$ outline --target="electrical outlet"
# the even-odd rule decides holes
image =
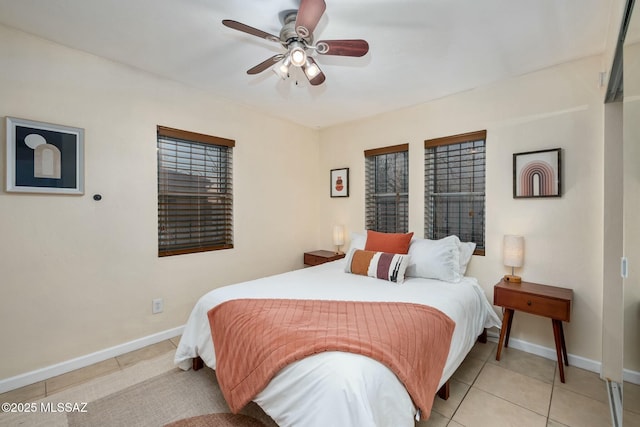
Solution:
[[[163,300],[162,298],[152,299],[152,314],[157,314],[163,312]]]

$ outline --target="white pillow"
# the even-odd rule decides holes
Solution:
[[[360,250],[364,250],[366,242],[367,236],[365,231],[365,233],[361,233],[351,232],[350,235],[350,246],[348,251],[346,252],[348,253],[356,249]]]
[[[476,246],[476,242],[459,242],[459,255],[460,267],[459,272],[461,276],[465,275],[468,264],[469,263],[474,252]]]
[[[411,259],[411,264],[407,267],[405,275],[409,277],[418,277],[436,279],[451,282],[459,282],[462,276],[460,273],[460,256],[459,241],[458,237],[452,235],[439,240],[433,240],[416,238],[410,244],[408,253]]]

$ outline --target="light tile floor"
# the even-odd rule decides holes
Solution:
[[[565,367],[565,383],[560,382],[556,361],[509,348],[503,349],[500,362],[495,360],[497,344],[490,343],[476,345],[452,377],[450,398],[446,401],[435,397],[432,413],[429,420],[417,423],[418,427],[489,427],[512,426],[569,427],[611,427],[611,417],[605,384],[596,373],[573,367]],[[640,427],[640,385],[624,383],[624,427]]]
[[[496,344],[490,342],[486,344],[477,344],[451,379],[451,395],[447,401],[435,397],[432,414],[429,420],[417,423],[417,427],[494,427],[507,426],[574,427],[605,427],[611,425],[609,409],[605,385],[598,374],[572,367],[565,368],[566,383],[560,383],[557,367],[554,361],[513,349],[504,349],[500,362],[495,361]],[[100,394],[110,393],[172,368],[171,355],[177,346],[179,338],[174,338],[112,359],[0,395],[0,402],[28,402],[54,395],[61,397],[96,394],[96,381],[110,383],[101,385]],[[640,386],[624,383],[624,427],[640,426]],[[52,420],[47,419],[45,426]]]
[[[463,394],[450,404],[435,398],[433,411],[444,416],[447,425],[478,426],[497,426],[502,425],[525,426],[545,426],[546,424],[554,372],[553,362],[517,351],[503,351],[502,361],[495,365],[495,343],[477,344],[454,375],[452,381]],[[431,420],[422,424],[430,426]],[[440,409],[446,405],[445,411]]]

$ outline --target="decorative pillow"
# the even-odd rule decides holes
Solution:
[[[452,235],[439,240],[419,239],[414,239],[409,248],[409,252],[412,262],[408,267],[405,274],[410,277],[418,277],[436,279],[451,282],[459,282],[462,276],[460,273],[460,259],[459,240],[457,236]]]
[[[364,249],[368,251],[377,251],[398,254],[407,254],[414,232],[406,233],[385,233],[367,230],[367,237]]]
[[[354,249],[348,253],[345,271],[348,273],[358,274],[398,283],[404,282],[405,272],[409,262],[409,256],[405,255]]]
[[[461,276],[465,275],[468,264],[470,261],[476,246],[476,242],[459,242],[459,255],[460,267],[459,272]]]

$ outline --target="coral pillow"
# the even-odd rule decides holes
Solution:
[[[405,274],[409,261],[409,255],[404,255],[354,249],[348,255],[345,270],[348,273],[358,274],[385,280],[401,284],[404,280]]]
[[[396,254],[408,254],[410,244],[414,233],[413,232],[407,233],[385,233],[367,230],[367,238],[364,250],[371,251],[386,252]]]

